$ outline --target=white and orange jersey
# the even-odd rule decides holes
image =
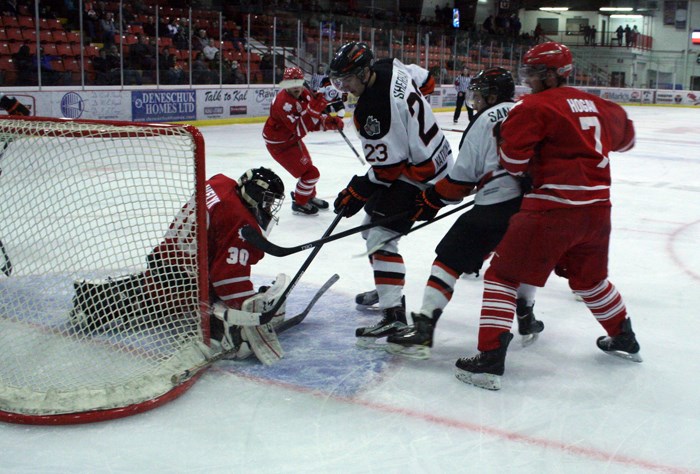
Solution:
[[[520,184],[517,179],[500,168],[496,133],[496,126],[504,121],[514,104],[513,102],[501,102],[477,114],[464,133],[460,143],[459,151],[454,166],[447,177],[436,184],[435,188],[447,203],[460,200],[468,194],[478,184],[475,200],[476,205],[488,205],[507,201],[522,194]]]
[[[410,74],[404,65],[398,60],[385,59],[374,63],[373,70],[377,76],[372,86],[367,88],[358,99],[353,116],[353,121],[359,133],[366,161],[372,166],[368,174],[371,181],[388,186],[397,179],[425,185],[433,184],[447,174],[453,163],[452,150],[437,122],[429,105],[423,96],[416,88]]]

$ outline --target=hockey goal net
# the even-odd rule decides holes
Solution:
[[[0,123],[0,421],[37,424],[61,424],[97,421],[138,413],[171,400],[190,387],[197,377],[181,377],[175,386],[173,375],[194,373],[207,362],[208,350],[206,227],[204,188],[204,144],[200,132],[192,126],[30,118],[1,118]]]

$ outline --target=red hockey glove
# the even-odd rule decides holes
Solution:
[[[414,221],[428,221],[434,219],[439,210],[444,206],[440,196],[433,185],[417,195],[415,201],[415,211],[411,219]]]
[[[346,217],[350,217],[354,215],[362,209],[369,198],[377,189],[380,185],[371,182],[367,175],[361,176],[354,176],[351,180],[346,188],[339,193],[334,203],[334,210],[336,214],[342,213]]]
[[[341,118],[336,116],[323,115],[322,118],[322,128],[325,130],[343,130],[344,124]]]
[[[321,115],[327,106],[329,102],[324,98],[322,94],[317,94],[308,102],[308,109],[310,113],[317,116]]]

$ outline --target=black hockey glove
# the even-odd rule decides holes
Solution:
[[[336,214],[342,213],[343,216],[350,217],[354,215],[362,209],[369,198],[377,189],[380,185],[371,182],[367,175],[361,176],[354,176],[350,181],[346,188],[339,193],[334,203],[334,210]]]
[[[428,221],[434,219],[439,210],[444,206],[440,196],[433,185],[417,195],[415,201],[415,211],[411,218],[414,221]]]

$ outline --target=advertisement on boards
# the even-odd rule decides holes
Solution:
[[[197,108],[196,91],[192,90],[154,90],[150,91],[131,91],[132,111],[132,120],[136,122],[155,122],[192,121],[197,119]]]

